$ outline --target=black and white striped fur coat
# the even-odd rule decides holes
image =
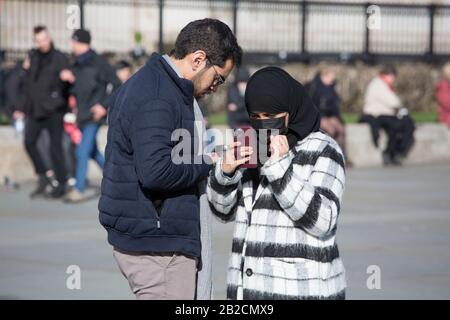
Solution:
[[[340,258],[335,238],[342,197],[345,185],[345,169],[342,151],[334,140],[321,132],[314,132],[303,139],[282,158],[274,163],[267,162],[260,170],[261,181],[253,200],[251,169],[239,169],[232,178],[224,175],[221,169],[221,161],[214,167],[208,180],[207,194],[213,213],[224,221],[236,220],[227,280],[227,299],[345,299],[346,280],[344,267]]]

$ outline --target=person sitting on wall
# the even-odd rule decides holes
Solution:
[[[378,76],[371,81],[368,86],[365,93],[363,113],[360,122],[370,123],[373,141],[376,147],[378,147],[379,133],[379,129],[384,129],[388,136],[388,143],[386,148],[383,152],[383,161],[385,165],[401,165],[401,158],[405,158],[414,143],[414,133],[415,127],[413,121],[409,115],[408,109],[404,107],[400,99],[394,90],[394,84],[396,80],[397,72],[394,66],[390,65],[385,65],[381,70]]]

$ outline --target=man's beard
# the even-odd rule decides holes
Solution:
[[[194,89],[194,96],[196,99],[200,99],[201,98],[205,95],[210,93],[212,91],[208,89],[204,90],[201,89],[202,76],[206,70],[203,70],[198,73],[198,74],[194,76],[192,80]]]

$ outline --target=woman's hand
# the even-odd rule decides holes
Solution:
[[[252,147],[240,147],[241,143],[235,140],[231,145],[227,147],[224,157],[222,165],[222,171],[229,175],[233,175],[237,168],[241,165],[250,160],[250,156],[253,152]],[[238,159],[235,158],[235,148],[238,148]]]
[[[271,136],[270,139],[270,149],[271,155],[269,160],[272,162],[276,161],[280,159],[289,152],[289,144],[286,136],[284,135],[277,135],[275,136]]]
[[[207,153],[207,155],[211,160],[211,164],[213,164],[217,163],[220,158],[220,156],[215,152],[211,152],[213,153]]]

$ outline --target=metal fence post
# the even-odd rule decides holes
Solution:
[[[159,44],[158,49],[160,54],[162,54],[164,50],[164,42],[163,23],[164,4],[164,0],[159,0]]]
[[[434,19],[436,6],[433,4],[432,3],[429,7],[429,37],[428,50],[427,54],[429,59],[432,59],[434,54]]]
[[[365,28],[364,37],[364,45],[363,60],[367,62],[371,61],[370,44],[370,28],[368,24],[370,17],[371,13],[369,12],[369,8],[371,5],[370,3],[366,3],[365,6],[365,16],[366,18],[364,22],[364,30]]]
[[[300,7],[301,9],[302,24],[301,31],[301,52],[302,54],[306,53],[306,32],[307,8],[307,4],[305,0],[303,0]]]
[[[80,20],[80,29],[84,29],[85,28],[84,17],[84,4],[85,0],[79,0],[79,4]]]
[[[238,0],[233,0],[233,32],[235,36],[236,38],[237,36],[237,18],[238,4]]]
[[[2,19],[1,21],[3,14],[3,9],[4,11],[3,5],[3,1],[0,1],[0,64],[3,60],[2,43]]]

